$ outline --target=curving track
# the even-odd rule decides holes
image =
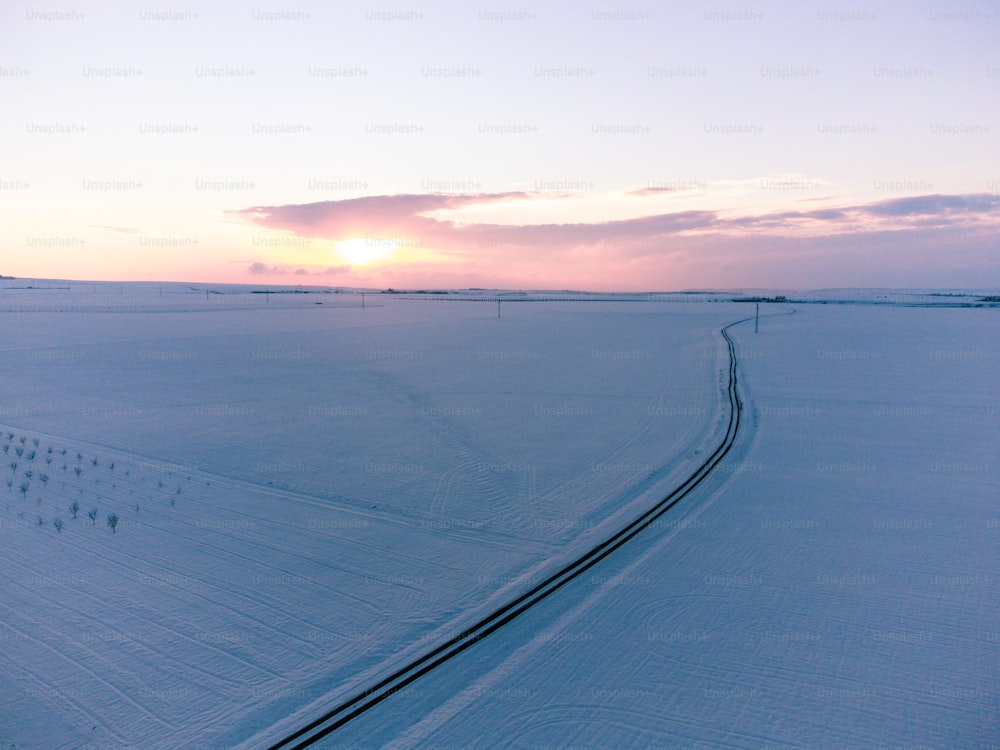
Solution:
[[[375,684],[334,706],[313,721],[269,746],[267,750],[294,750],[307,747],[328,735],[488,636],[589,569],[633,538],[701,484],[731,449],[739,429],[742,406],[737,387],[737,361],[735,345],[728,332],[731,327],[754,318],[748,317],[726,325],[721,330],[729,352],[729,375],[727,391],[729,403],[729,419],[726,433],[718,446],[692,474],[669,494],[605,540],[589,549],[538,584],[425,654],[412,660]]]

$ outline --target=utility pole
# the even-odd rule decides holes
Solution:
[[[756,303],[755,318],[755,333],[757,333],[759,328],[759,303],[760,302]]]
[[[500,319],[501,317],[500,303],[500,299],[498,297],[497,302],[497,318]]]

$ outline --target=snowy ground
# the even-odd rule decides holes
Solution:
[[[500,321],[493,304],[444,304],[369,295],[363,310],[356,295],[219,295],[172,285],[51,285],[44,289],[3,289],[2,354],[0,553],[0,741],[18,747],[226,747],[254,736],[325,696],[341,695],[451,632],[525,586],[683,476],[720,431],[722,412],[718,329],[735,311],[728,305],[647,302],[506,304]]]
[[[547,603],[398,698],[388,701],[334,736],[325,747],[740,748],[996,748],[1000,723],[1000,557],[1000,506],[997,502],[1000,401],[994,377],[998,360],[995,310],[801,306],[794,316],[764,319],[758,335],[748,325],[735,329],[754,426],[713,483],[661,529],[654,530]]]
[[[718,328],[753,310],[725,295],[662,295],[611,302],[504,302],[500,321],[494,304],[368,294],[364,310],[356,294],[250,294],[251,289],[35,282],[46,289],[0,289],[0,622],[0,747],[254,747],[447,636],[524,587],[676,484],[721,437],[725,359]],[[735,328],[749,419],[733,452],[711,481],[632,544],[506,628],[328,738],[332,747],[987,747],[998,738],[999,506],[996,309],[917,308],[899,305],[975,304],[977,297],[821,292],[802,299],[871,305],[795,305],[797,313]]]

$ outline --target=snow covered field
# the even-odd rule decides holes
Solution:
[[[369,294],[363,310],[356,294],[250,294],[249,289],[69,283],[70,289],[3,290],[0,299],[0,480],[0,747],[255,747],[385,673],[534,582],[676,485],[721,438],[726,355],[717,329],[753,310],[719,295],[665,295],[643,301],[502,303],[447,302]],[[327,746],[706,747],[982,747],[996,740],[998,653],[998,396],[995,310],[804,304],[794,314],[735,328],[749,419],[730,458],[699,491],[616,555],[539,607],[329,738]]]
[[[800,306],[794,316],[762,319],[758,335],[749,324],[735,329],[754,425],[713,483],[664,524],[562,591],[563,596],[530,613],[396,701],[388,701],[345,729],[325,747],[738,748],[994,748],[998,739],[1000,675],[1000,505],[997,500],[1000,403],[995,377],[998,356],[995,310]]]
[[[714,331],[732,312],[713,305],[538,303],[505,306],[499,321],[492,305],[369,298],[363,310],[355,297],[289,295],[220,297],[149,285],[6,291],[3,318],[1,443],[5,445],[2,485],[2,724],[4,741],[30,747],[223,747],[251,736],[326,693],[341,694],[407,653],[426,647],[550,567],[683,473],[718,428],[721,412]]]

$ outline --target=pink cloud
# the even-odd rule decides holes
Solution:
[[[672,193],[685,192],[679,188],[665,187],[648,187],[643,188],[625,192],[625,194],[629,196],[643,197],[658,196]]]
[[[249,274],[257,276],[262,275],[272,276],[277,275],[308,275],[325,276],[349,274],[351,270],[349,266],[332,266],[316,269],[283,265],[269,265],[259,261],[254,261],[248,265],[246,270]]]
[[[737,216],[711,210],[675,211],[622,220],[551,224],[496,224],[455,220],[462,208],[489,203],[551,199],[536,193],[412,194],[373,196],[339,201],[252,207],[231,213],[257,226],[301,236],[339,241],[355,237],[393,238],[414,246],[430,248],[439,256],[459,263],[405,263],[364,270],[368,278],[388,279],[387,285],[407,286],[407,279],[436,282],[438,286],[533,286],[537,288],[570,285],[580,288],[679,288],[683,285],[703,285],[699,278],[721,278],[738,268],[743,276],[761,271],[772,276],[751,282],[733,278],[734,285],[766,285],[775,274],[792,279],[801,269],[803,281],[810,271],[831,277],[839,265],[861,257],[880,275],[878,283],[891,283],[892,270],[908,272],[907,258],[899,254],[900,248],[925,247],[918,260],[923,269],[940,268],[935,253],[974,268],[990,267],[983,255],[982,230],[995,230],[1000,212],[1000,196],[990,194],[913,196],[860,204]],[[861,278],[851,281],[845,267],[837,283],[863,285]],[[449,219],[434,217],[434,213],[449,209]],[[644,189],[628,193],[640,198],[650,194]]]
[[[380,237],[417,234],[441,227],[453,227],[452,223],[427,217],[431,212],[477,205],[530,198],[530,194],[517,192],[490,194],[403,194],[387,196],[370,196],[345,200],[278,206],[261,206],[229,212],[261,226],[289,231],[299,236],[332,239],[346,239],[359,236]]]
[[[137,234],[141,231],[138,228],[113,226],[109,225],[89,225],[95,228],[105,229],[113,232],[125,234]]]

